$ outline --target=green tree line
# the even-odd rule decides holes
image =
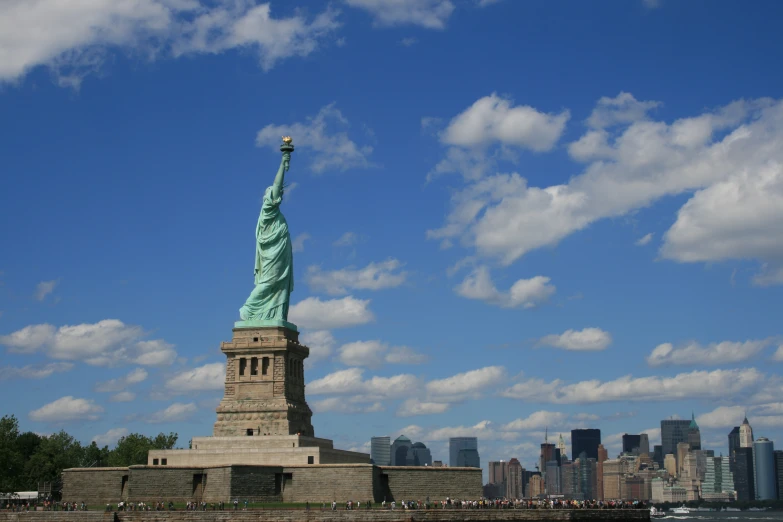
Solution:
[[[37,490],[39,482],[54,482],[59,480],[63,469],[79,467],[123,467],[138,464],[146,464],[148,451],[152,449],[173,449],[178,439],[177,433],[161,433],[154,437],[133,433],[119,439],[115,448],[110,450],[108,446],[100,447],[93,441],[90,445],[84,445],[63,430],[48,436],[42,436],[32,432],[20,432],[18,420],[12,415],[0,418],[0,493]]]

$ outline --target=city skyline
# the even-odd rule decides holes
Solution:
[[[180,444],[212,432],[227,373],[221,350],[254,283],[254,231],[262,196],[275,177],[283,134],[295,141],[282,207],[292,238],[294,282],[289,318],[310,350],[302,375],[316,437],[333,439],[336,447],[370,453],[372,435],[406,436],[427,446],[433,459],[448,462],[451,437],[478,437],[481,463],[514,457],[529,470],[545,437],[571,454],[571,429],[599,428],[606,451],[617,455],[624,434],[647,434],[651,450],[661,444],[660,419],[697,421],[703,449],[726,453],[726,433],[748,416],[758,437],[783,442],[783,338],[778,311],[783,295],[783,82],[780,2],[633,0],[598,3],[498,0],[357,0],[185,1],[155,0],[70,2],[9,0],[0,3],[0,135],[3,145],[0,212],[0,392],[23,429],[47,435],[64,429],[82,441],[111,445],[128,433],[178,432]]]

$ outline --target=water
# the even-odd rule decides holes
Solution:
[[[654,520],[660,520],[671,521],[680,520],[706,522],[724,522],[779,521],[783,522],[783,512],[779,511],[773,512],[751,512],[747,511],[739,512],[702,512],[692,511],[688,514],[672,514],[668,512],[665,517],[657,518]]]

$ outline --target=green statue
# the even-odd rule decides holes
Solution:
[[[282,155],[280,166],[272,186],[268,187],[264,193],[263,202],[256,228],[255,281],[255,287],[240,310],[241,321],[235,326],[281,325],[295,328],[293,324],[287,322],[290,294],[294,288],[292,243],[287,223],[279,207],[283,198],[285,173],[289,168],[291,154],[294,148],[290,137],[284,137],[281,147]]]

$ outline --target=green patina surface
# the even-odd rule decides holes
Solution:
[[[256,320],[239,321],[235,322],[235,328],[246,328],[269,327],[284,327],[298,332],[297,326],[293,323],[283,320],[276,319],[266,320],[254,319]]]

